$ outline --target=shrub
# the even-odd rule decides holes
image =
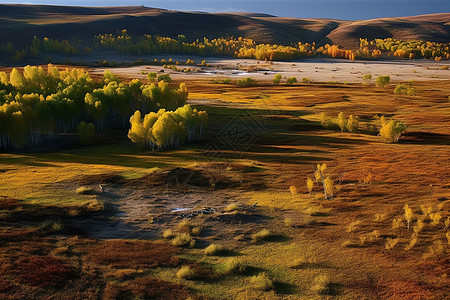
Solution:
[[[154,82],[157,78],[158,77],[156,72],[149,72],[147,75],[147,79],[150,81]]]
[[[351,132],[357,132],[359,127],[359,117],[357,116],[350,115],[347,122],[347,126],[346,126],[348,131]]]
[[[251,237],[254,242],[259,242],[268,239],[270,236],[270,231],[268,229],[264,229],[260,231],[251,235]]]
[[[399,95],[403,95],[412,96],[416,95],[416,93],[415,89],[412,85],[400,84],[396,86],[394,90],[394,94]]]
[[[249,87],[254,86],[256,85],[256,81],[250,77],[247,77],[237,81],[237,85],[241,87]]]
[[[236,211],[239,210],[239,206],[237,204],[231,203],[233,204],[229,204],[225,209],[225,211],[230,212]]]
[[[274,289],[274,284],[273,282],[265,272],[264,272],[250,278],[250,282],[255,289],[265,291]]]
[[[188,246],[193,247],[195,244],[195,240],[193,239],[192,238],[189,233],[180,233],[182,234],[177,234],[172,240],[172,245],[177,246]]]
[[[178,272],[176,274],[177,277],[181,279],[191,279],[196,275],[194,270],[189,266],[182,266]]]
[[[297,83],[297,78],[295,77],[291,77],[287,79],[286,84],[287,85],[292,85],[296,83]]]
[[[320,121],[322,126],[326,128],[329,128],[330,124],[331,126],[331,121],[329,117],[323,112],[320,115]]]
[[[158,76],[158,82],[163,81],[167,83],[171,83],[172,81],[172,80],[169,74],[162,74]]]
[[[309,78],[305,77],[303,78],[302,79],[302,83],[307,84],[311,83],[311,80]]]
[[[211,80],[211,83],[214,84],[229,84],[231,83],[231,79],[227,78],[215,78]]]
[[[399,139],[402,133],[406,130],[407,126],[403,123],[399,121],[395,120],[390,120],[392,121],[387,122],[386,121],[380,130],[379,134],[384,141],[389,143],[398,142]]]
[[[166,229],[168,230],[164,230],[163,234],[163,238],[166,239],[173,238],[175,235],[171,229]]]
[[[229,259],[223,266],[223,273],[228,274],[241,274],[245,273],[247,269],[247,265],[243,262],[241,260],[233,259]]]
[[[369,85],[372,78],[372,75],[370,74],[365,74],[365,76],[364,74],[362,78],[363,80],[363,85],[367,86],[368,85]]]
[[[381,87],[382,88],[388,84],[389,84],[390,80],[390,76],[378,76],[376,80],[376,83],[377,87]]]
[[[342,112],[341,111],[338,115],[338,124],[341,130],[341,131],[345,131],[345,130],[347,127],[347,120],[345,114]]]
[[[182,231],[183,232],[190,232],[191,228],[195,226],[195,224],[190,221],[191,220],[185,218],[179,223],[177,225],[178,230]]]
[[[326,275],[319,275],[314,278],[314,279],[310,289],[314,292],[318,293],[319,294],[325,294],[329,287],[330,282],[331,284],[329,277]]]
[[[213,255],[217,255],[222,253],[225,252],[226,249],[223,246],[215,244],[211,244],[204,249],[204,254],[209,256]]]
[[[281,81],[282,77],[282,75],[278,73],[274,75],[273,80],[272,80],[274,85],[279,85]]]

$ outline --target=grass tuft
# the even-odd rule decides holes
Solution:
[[[250,277],[250,282],[253,288],[257,289],[258,290],[266,291],[274,289],[274,284],[273,282],[268,275],[264,272],[263,273]]]
[[[183,266],[182,266],[178,272],[176,274],[177,277],[181,279],[191,279],[196,275],[194,270],[189,266],[185,266],[187,265]]]
[[[271,235],[270,231],[268,229],[264,229],[260,231],[251,235],[252,240],[255,242],[260,242],[268,239]]]

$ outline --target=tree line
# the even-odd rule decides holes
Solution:
[[[185,105],[188,95],[186,84],[182,83],[178,86],[172,86],[163,81],[145,84],[139,80],[135,79],[127,83],[120,80],[113,73],[106,71],[100,80],[93,80],[88,73],[82,69],[72,68],[61,69],[49,64],[46,68],[34,66],[25,66],[22,72],[15,68],[8,72],[0,72],[0,148],[7,149],[17,149],[28,143],[39,145],[58,133],[80,132],[92,135],[92,127],[88,126],[91,122],[98,131],[103,131],[105,127],[126,128],[130,125],[127,121],[131,115],[137,111],[145,114],[163,109],[174,110]],[[192,139],[191,127],[186,126],[188,140]],[[200,115],[205,112],[195,112]]]
[[[93,51],[106,50],[111,50],[124,55],[153,55],[162,53],[203,56],[222,56],[273,61],[274,60],[291,60],[300,58],[321,56],[353,60],[358,59],[395,58],[407,58],[411,59],[420,58],[439,60],[450,60],[450,43],[442,43],[423,41],[403,41],[390,38],[373,40],[361,39],[359,49],[344,49],[336,45],[327,44],[319,46],[314,43],[295,43],[290,45],[268,44],[258,44],[254,40],[240,37],[236,38],[232,37],[211,39],[205,38],[188,41],[184,35],[179,35],[175,38],[149,35],[132,36],[124,29],[118,34],[99,34],[89,41],[78,41],[70,42],[66,40],[59,41],[54,39],[34,37],[29,47],[21,48],[15,48],[10,42],[0,46],[0,53],[6,58],[13,62],[20,62],[27,59],[45,58],[50,54],[81,55],[90,55]]]

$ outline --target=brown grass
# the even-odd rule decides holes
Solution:
[[[109,282],[106,287],[104,293],[104,299],[166,299],[168,300],[187,299],[190,295],[188,288],[181,285],[165,281],[149,276],[145,276],[133,280],[120,283]]]
[[[19,259],[14,265],[15,271],[19,276],[21,282],[32,285],[45,286],[53,286],[64,283],[72,272],[71,268],[62,261],[53,257],[43,256],[31,256]]]
[[[395,281],[385,281],[381,280],[378,284],[379,291],[379,295],[380,299],[389,300],[406,299],[410,300],[414,300],[433,299],[433,293],[417,281],[413,280]]]
[[[173,266],[177,266],[181,262],[179,258],[175,256],[179,250],[178,248],[170,245],[158,242],[138,241],[116,240],[105,241],[98,244],[89,249],[85,258],[99,264],[114,267],[141,268],[142,267]]]

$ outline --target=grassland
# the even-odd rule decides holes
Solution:
[[[83,147],[70,136],[61,138],[71,140],[70,147],[58,144],[45,150],[0,153],[0,297],[4,299],[42,298],[65,299],[232,299],[443,299],[450,294],[448,225],[446,221],[450,214],[450,82],[445,80],[415,82],[416,96],[394,95],[395,82],[383,88],[357,83],[321,83],[272,86],[270,82],[259,81],[257,87],[238,87],[233,84],[213,84],[208,80],[196,78],[187,81],[191,103],[208,112],[209,120],[205,141],[178,149],[155,152],[138,150],[125,138],[126,132],[107,133],[99,138],[100,143]],[[409,127],[398,143],[385,145],[377,135],[375,114],[401,120]],[[306,186],[306,178],[313,177],[317,163],[324,163],[335,184],[335,196],[325,201],[320,186],[315,185],[310,196]],[[361,117],[360,130],[356,133],[341,132],[335,125],[325,129],[320,123],[320,114],[325,113],[334,121],[340,111]],[[403,215],[405,203],[413,210],[410,229]],[[221,251],[205,256],[204,249],[210,244],[220,245]],[[190,234],[184,246],[174,245],[173,239],[185,239]],[[416,229],[418,241],[406,251]],[[402,223],[393,229],[393,219]],[[77,193],[84,186],[89,192]]]

